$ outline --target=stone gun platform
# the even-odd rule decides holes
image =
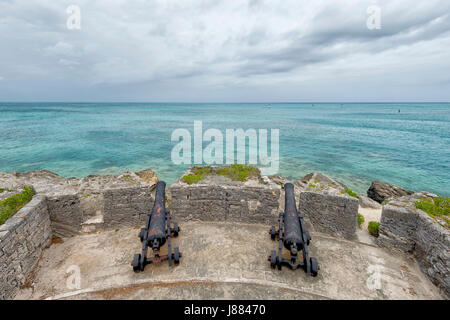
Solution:
[[[267,225],[243,224],[219,222],[180,222],[181,231],[180,236],[174,240],[173,245],[178,246],[183,254],[180,265],[170,268],[167,264],[151,265],[141,273],[134,273],[130,264],[134,253],[139,252],[141,245],[137,236],[140,226],[123,228],[92,234],[81,235],[56,241],[45,251],[33,276],[20,290],[15,299],[263,299],[442,299],[438,290],[420,270],[415,260],[410,256],[392,252],[369,244],[335,238],[321,233],[312,233],[311,256],[318,258],[320,269],[317,278],[309,277],[300,270],[293,271],[285,268],[281,271],[271,269],[267,258],[271,250],[275,249],[277,243],[270,240]],[[73,276],[73,266],[79,266],[81,281],[79,289],[68,287]]]

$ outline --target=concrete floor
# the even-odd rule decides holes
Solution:
[[[267,258],[271,250],[276,249],[277,243],[270,240],[268,226],[224,223],[186,222],[180,224],[182,231],[172,244],[178,246],[183,254],[180,265],[170,268],[167,263],[147,266],[143,273],[134,273],[130,264],[134,253],[140,252],[141,246],[137,236],[140,226],[64,239],[62,243],[55,243],[46,250],[32,281],[21,290],[15,299],[256,299],[260,300],[269,299],[442,299],[437,288],[425,277],[412,257],[387,251],[369,244],[333,238],[323,234],[313,233],[310,248],[311,255],[319,260],[320,271],[317,277],[309,277],[301,270],[293,271],[285,268],[281,271],[271,269]],[[79,267],[81,277],[80,288],[73,287],[75,265]]]

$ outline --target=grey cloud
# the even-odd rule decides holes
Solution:
[[[439,16],[439,12],[434,12],[434,15],[429,12],[408,24],[404,21],[374,32],[352,22],[344,26],[340,25],[336,28],[321,28],[304,36],[298,34],[298,30],[289,31],[283,37],[292,43],[286,48],[280,50],[276,49],[268,53],[252,52],[249,56],[249,60],[244,67],[240,66],[241,74],[247,76],[255,74],[286,72],[313,64],[335,60],[347,55],[354,53],[355,48],[358,48],[358,53],[376,53],[397,48],[397,47],[416,43],[423,41],[431,41],[450,34],[450,18],[448,13]],[[346,43],[346,47],[341,50],[332,50],[333,46],[340,43]],[[326,13],[322,12],[314,19],[327,18]],[[248,37],[253,38],[254,33]]]
[[[372,1],[311,1],[225,0],[139,1],[127,2],[75,0],[68,1],[36,0],[5,0],[0,3],[0,74],[4,79],[0,85],[0,100],[104,100],[125,99],[128,91],[130,100],[139,99],[145,100],[204,99],[282,100],[302,92],[311,93],[311,83],[327,87],[331,75],[336,79],[335,89],[322,91],[323,99],[339,100],[351,95],[353,81],[371,84],[371,91],[365,92],[368,99],[374,96],[373,89],[388,99],[392,95],[393,87],[408,84],[404,76],[406,67],[410,76],[414,76],[424,82],[422,95],[424,100],[450,99],[448,78],[445,72],[450,68],[450,3],[446,0],[432,0],[413,4],[408,0],[376,1],[382,10],[382,30],[370,30],[366,28],[366,10]],[[66,9],[69,4],[79,4],[82,10],[82,29],[78,31],[67,30],[65,25],[67,17]],[[430,83],[436,83],[436,88],[428,90]],[[357,97],[365,96],[363,90]],[[391,86],[388,91],[382,86]],[[311,94],[310,99],[318,98]]]

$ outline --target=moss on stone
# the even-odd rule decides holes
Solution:
[[[201,175],[194,174],[190,174],[182,177],[182,180],[187,183],[190,184],[195,184],[199,182],[205,178],[205,176]]]
[[[211,167],[194,167],[192,170],[192,174],[189,174],[182,177],[182,180],[189,184],[195,184],[201,181],[206,178],[206,176],[210,175],[212,172]]]
[[[354,192],[350,189],[349,190],[348,188],[344,190],[340,193],[345,194],[347,194],[352,197],[357,198],[358,198],[358,194]]]
[[[227,177],[234,181],[239,181],[244,182],[251,178],[256,177],[258,177],[259,173],[259,169],[257,167],[241,164],[232,164],[232,165],[224,167],[222,167],[217,170],[217,174],[223,176]]]
[[[200,182],[208,176],[213,175],[218,175],[226,177],[234,181],[239,181],[244,182],[253,177],[258,177],[259,173],[259,169],[256,167],[247,165],[239,164],[231,164],[233,165],[215,168],[211,167],[194,167],[191,174],[185,175],[180,179],[189,184],[194,184]]]
[[[8,218],[12,217],[16,213],[28,203],[32,198],[34,194],[34,191],[32,187],[24,187],[22,192],[16,194],[4,200],[0,201],[0,225],[4,224]]]

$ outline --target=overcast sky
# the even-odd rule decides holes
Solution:
[[[450,101],[450,0],[415,1],[411,0],[310,0],[69,0],[0,0],[0,101],[158,101],[179,102],[302,101]],[[367,8],[374,4],[381,8],[381,29],[368,30],[367,25]],[[78,5],[81,10],[81,30],[71,30],[66,26],[69,15],[66,10],[69,5]]]

